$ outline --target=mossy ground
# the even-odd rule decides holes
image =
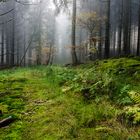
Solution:
[[[101,61],[95,61],[97,62],[82,65],[72,68],[68,68],[56,66],[46,67],[45,66],[26,68],[18,68],[10,70],[5,70],[0,72],[0,110],[2,110],[3,114],[0,118],[1,120],[9,116],[15,117],[16,121],[6,127],[0,129],[0,140],[74,140],[72,139],[81,140],[136,140],[140,139],[140,115],[139,111],[140,101],[140,62],[139,58],[122,58],[120,59],[113,59]]]

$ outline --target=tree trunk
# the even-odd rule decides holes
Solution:
[[[123,12],[123,0],[121,0],[120,5],[120,11],[119,15],[120,13],[119,17],[120,15],[119,22],[118,35],[118,56],[122,55],[121,54],[122,40],[122,26],[123,22],[122,24]]]
[[[25,52],[24,63],[24,67],[26,64],[26,53],[25,53],[26,49],[26,26],[24,24],[24,39],[23,43],[24,43],[23,45],[24,49],[23,47],[24,54]]]
[[[38,31],[38,44],[36,52],[37,50],[37,65],[41,65],[41,28],[42,24],[41,26],[42,20],[42,9],[41,8],[42,4],[40,2],[39,9],[39,18]]]
[[[110,0],[108,0],[107,3],[107,16],[106,25],[106,29],[105,42],[105,58],[109,58],[110,50],[110,2],[111,4]]]
[[[1,42],[2,40],[1,45],[1,65],[4,65],[4,22],[2,25],[2,29]]]
[[[115,27],[113,35],[113,57],[116,56],[116,27]]]
[[[139,17],[138,22],[138,37],[137,46],[137,50],[136,55],[139,56],[140,52],[140,0],[139,2],[139,15],[138,19]]]
[[[73,8],[72,21],[72,34],[71,38],[72,50],[71,48],[72,61],[73,65],[76,65],[78,62],[76,52],[76,47],[75,49],[76,43],[76,15],[77,5],[76,7],[77,3],[77,0],[73,0]]]
[[[15,50],[15,19],[14,21],[15,17],[15,11],[13,11],[13,17],[12,30],[12,38],[11,51],[10,64],[10,66],[14,66],[14,62]]]
[[[99,51],[98,56],[100,60],[102,57],[102,45],[103,47],[102,38],[102,31],[103,29],[101,21],[100,23],[99,36],[100,38],[98,48]],[[100,2],[100,7],[99,14],[100,12],[100,17],[102,17],[102,7]]]
[[[6,65],[9,66],[9,45],[10,47],[9,43],[9,39],[10,41],[9,36],[9,32],[8,34],[9,30],[7,22],[6,24],[6,33],[5,31],[6,37]]]
[[[124,21],[123,26],[124,24],[123,31],[123,40],[124,44],[123,49],[123,54],[125,55],[129,55],[130,53],[130,44],[131,30],[131,14],[130,10],[131,12],[130,8],[131,0],[125,0],[124,3],[125,1],[124,6],[125,4],[124,13],[124,19],[123,17]]]

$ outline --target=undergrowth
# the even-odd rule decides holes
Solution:
[[[12,116],[17,120],[6,127],[0,128],[0,140],[65,140],[69,139],[86,140],[90,140],[94,139],[101,140],[135,140],[140,139],[140,86],[140,61],[136,58],[122,58],[120,59],[111,59],[102,61],[98,61],[70,68],[57,66],[51,66],[47,67],[43,66],[27,68],[19,68],[11,70],[0,71],[0,110],[3,112],[0,115],[0,120]]]

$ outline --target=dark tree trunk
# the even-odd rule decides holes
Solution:
[[[138,35],[137,48],[136,55],[139,56],[140,54],[140,0],[139,3],[139,11],[138,24]]]
[[[39,9],[39,15],[38,20],[39,18],[38,27],[38,44],[36,50],[36,61],[37,65],[41,65],[41,44],[42,46],[41,41],[41,37],[42,23],[42,11],[41,6],[42,8],[42,4],[40,1],[39,7],[38,11]]]
[[[106,27],[106,31],[105,35],[106,33],[105,38],[105,58],[109,58],[110,52],[110,2],[111,4],[110,0],[108,0],[107,3],[107,14]]]
[[[102,57],[102,45],[103,47],[102,40],[102,26],[100,24],[100,29],[99,34],[100,38],[99,42],[99,46],[98,49],[99,47],[99,51],[98,56],[100,60]]]
[[[20,56],[19,51],[19,47],[20,47],[19,43],[19,39],[18,41],[17,39],[16,46],[17,50],[16,48],[17,54],[17,62],[16,60],[18,66],[19,64]]]
[[[6,65],[9,66],[9,40],[10,42],[9,36],[8,23],[6,23],[6,33],[5,31],[6,35]]]
[[[124,16],[123,21],[124,19],[123,26],[123,43],[124,41],[123,45],[124,43],[123,50],[123,54],[125,55],[129,55],[130,53],[130,44],[131,30],[131,11],[130,13],[131,9],[131,0],[124,0],[124,6],[125,4],[124,11]]]
[[[2,25],[2,29],[1,42],[2,40],[1,45],[1,65],[4,65],[4,22]]]
[[[113,58],[116,54],[116,25],[113,33]]]
[[[15,52],[15,19],[14,21],[15,17],[15,11],[13,11],[13,17],[12,30],[12,35],[11,40],[12,38],[11,42],[12,40],[11,46],[11,50],[10,55],[11,53],[10,61],[10,65],[13,66],[14,66],[14,62]]]
[[[121,54],[122,42],[122,29],[123,25],[122,27],[123,22],[122,24],[123,18],[123,0],[121,0],[120,3],[120,10],[119,8],[120,12],[119,15],[120,13],[119,18],[119,22],[118,35],[118,56],[122,55]]]
[[[71,39],[72,49],[71,48],[72,61],[73,65],[77,64],[78,62],[76,52],[76,47],[75,49],[76,45],[76,17],[77,5],[76,7],[77,3],[77,0],[73,0],[73,9],[72,22],[72,34],[71,38],[73,39]]]
[[[103,47],[102,40],[102,23],[100,22],[99,36],[100,37],[98,49],[99,51],[98,56],[100,60],[102,57],[102,45]],[[100,17],[102,17],[102,7],[100,2]]]
[[[24,63],[24,67],[26,64],[26,52],[25,54],[26,48],[26,33],[25,35],[26,31],[26,27],[24,25],[24,40],[23,44],[24,42],[23,49],[25,55],[23,63]]]

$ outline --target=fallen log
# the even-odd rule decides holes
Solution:
[[[11,116],[9,116],[9,117],[4,119],[0,121],[0,128],[7,126],[16,120]]]

